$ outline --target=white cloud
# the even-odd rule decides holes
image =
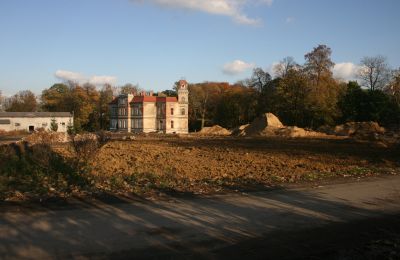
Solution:
[[[102,85],[106,84],[115,85],[117,81],[117,78],[113,76],[93,76],[89,79],[89,83],[95,85]]]
[[[243,61],[239,60],[235,60],[235,61],[227,63],[224,65],[222,70],[224,74],[232,75],[236,75],[242,73],[247,70],[252,69],[256,66],[255,65],[254,63],[247,63]]]
[[[336,63],[333,69],[333,76],[336,78],[346,80],[346,81],[351,80],[355,80],[357,76],[356,76],[359,69],[359,66],[350,62],[346,62],[342,63]]]
[[[81,84],[89,83],[95,85],[102,85],[106,84],[115,85],[117,81],[117,78],[113,76],[101,76],[95,75],[88,77],[80,73],[76,72],[69,71],[63,70],[57,70],[55,73],[55,77],[59,78],[59,79],[67,81],[72,81]]]
[[[57,70],[55,74],[56,77],[60,79],[68,81],[79,82],[79,83],[87,81],[85,77],[81,74],[76,72],[67,71],[63,70]]]
[[[270,6],[274,0],[146,0],[131,0],[132,2],[143,3],[149,3],[160,6],[170,8],[186,9],[187,10],[199,11],[215,15],[220,15],[227,16],[231,17],[234,21],[240,24],[253,25],[259,25],[261,21],[258,19],[248,17],[242,10],[243,6],[251,4],[264,4]]]

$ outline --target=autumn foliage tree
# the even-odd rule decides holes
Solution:
[[[327,45],[319,45],[310,52],[305,55],[305,59],[304,70],[308,77],[310,89],[309,87],[308,99],[312,113],[309,124],[310,127],[316,127],[325,124],[334,124],[338,114],[337,103],[338,97],[341,91],[340,85],[333,77],[332,71],[334,64],[331,59],[332,51]]]

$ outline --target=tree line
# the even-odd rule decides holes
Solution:
[[[332,50],[327,45],[319,45],[305,55],[305,63],[300,65],[291,57],[284,58],[274,68],[274,77],[269,73],[261,68],[255,68],[250,78],[240,81],[235,84],[209,82],[189,85],[190,97],[190,128],[198,130],[204,126],[217,124],[229,128],[249,123],[256,117],[263,113],[271,112],[278,116],[284,124],[316,129],[321,126],[341,124],[350,121],[375,121],[382,125],[390,127],[400,127],[400,69],[394,70],[389,67],[386,58],[380,56],[361,58],[357,77],[359,81],[351,81],[347,82],[334,78],[332,70],[335,64],[331,59]]]
[[[191,131],[199,130],[205,126],[218,124],[224,127],[230,128],[249,123],[262,113],[271,112],[277,115],[284,124],[316,129],[321,126],[339,124],[349,121],[375,121],[385,126],[400,126],[400,69],[392,70],[383,56],[365,57],[361,59],[357,77],[360,80],[347,82],[333,78],[332,70],[335,64],[331,59],[332,50],[327,45],[319,45],[304,55],[305,60],[304,64],[300,64],[290,57],[283,58],[273,69],[274,76],[261,68],[255,68],[250,78],[244,79],[234,84],[223,82],[208,82],[189,84],[189,127]],[[109,126],[109,104],[115,95],[123,93],[137,93],[142,90],[138,85],[128,84],[117,88],[106,84],[100,88],[90,84],[81,85],[75,82],[56,83],[49,88],[43,90],[39,99],[29,90],[20,92],[5,101],[0,97],[1,108],[7,111],[42,111],[57,112],[66,111],[74,113],[74,128],[78,131],[84,130],[89,131],[106,130]],[[163,91],[157,95],[176,96],[176,83],[173,89]]]

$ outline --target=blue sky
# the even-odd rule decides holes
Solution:
[[[131,82],[149,90],[168,90],[176,80],[185,77],[189,82],[218,81],[234,82],[249,77],[254,66],[270,69],[272,65],[287,56],[293,56],[298,63],[304,63],[304,54],[319,44],[326,44],[333,50],[332,59],[336,63],[335,74],[348,79],[363,56],[385,55],[392,67],[400,67],[400,15],[400,1],[396,0],[0,0],[0,90],[7,96],[28,88],[38,94],[44,89],[64,79],[72,79],[82,82],[87,81],[97,84],[108,82],[119,85]]]

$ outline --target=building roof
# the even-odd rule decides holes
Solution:
[[[130,102],[131,104],[133,103],[152,102],[178,102],[177,97],[167,97],[149,96],[134,96]],[[118,104],[118,97],[115,97],[109,104],[109,105],[113,105]]]
[[[131,102],[129,103],[133,103],[148,102],[156,102],[157,98],[156,96],[134,96]]]
[[[3,117],[3,118],[6,117],[72,117],[72,114],[69,112],[0,112],[0,118]]]
[[[157,102],[177,102],[177,98],[175,97],[157,97]]]
[[[167,97],[149,96],[135,96],[131,102],[129,103],[133,103],[150,102],[177,102],[177,98],[175,97]]]

